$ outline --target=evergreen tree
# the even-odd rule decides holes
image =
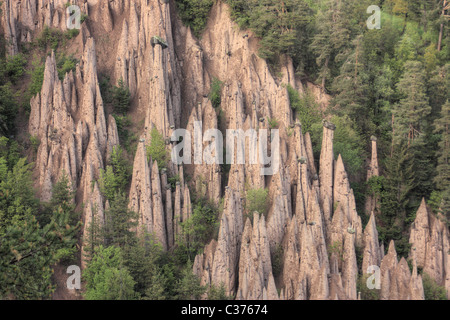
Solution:
[[[189,260],[184,268],[182,272],[181,277],[178,281],[178,294],[179,294],[178,298],[182,300],[199,300],[204,293],[205,293],[206,289],[205,287],[201,285],[200,280],[192,271],[192,262]]]
[[[406,140],[409,147],[418,136],[424,133],[427,128],[427,119],[430,114],[431,110],[426,92],[426,79],[423,67],[421,63],[417,61],[409,61],[405,63],[405,72],[403,76],[399,81],[397,85],[397,89],[402,96],[398,104],[395,105],[392,111],[394,116],[393,131],[393,143],[398,144]]]
[[[60,208],[53,215],[51,221],[46,225],[41,227],[32,213],[28,212],[20,216],[16,215],[0,235],[0,278],[0,299],[48,299],[54,290],[54,286],[50,280],[53,273],[52,266],[68,254],[73,254],[76,243],[76,234],[79,229],[79,225],[71,227],[69,223],[69,213]]]
[[[113,101],[114,111],[119,114],[126,114],[129,108],[130,104],[131,95],[129,90],[126,86],[123,80],[124,79],[120,79],[118,83],[118,86],[113,88],[113,95],[112,99]]]
[[[24,158],[20,159],[14,166],[12,170],[9,170],[5,159],[3,156],[0,160],[0,217],[3,217],[0,221],[0,235],[4,232],[7,226],[11,223],[13,219],[20,220],[26,215],[35,214],[38,212],[39,206],[39,202],[34,193],[31,168],[31,164],[26,164],[26,159]]]
[[[350,42],[350,38],[351,32],[349,28],[348,19],[346,18],[344,8],[350,4],[344,0],[340,1],[328,0],[324,4],[324,10],[319,11],[316,20],[316,31],[311,44],[311,48],[316,55],[316,62],[319,67],[319,78],[323,90],[326,89],[327,80],[334,76],[339,64],[338,62],[344,50]]]
[[[88,300],[133,300],[138,297],[134,290],[135,283],[127,268],[124,265],[122,252],[120,248],[112,246],[107,248],[99,246],[91,260],[84,271],[83,275],[86,281],[86,291],[85,298]]]
[[[450,122],[450,100],[447,100],[445,104],[442,107],[441,116],[434,121],[436,133],[440,134],[441,138],[439,142],[439,148],[437,154],[438,163],[436,169],[437,173],[434,179],[437,189],[440,193],[441,202],[438,207],[443,211],[443,213],[446,217],[448,222],[450,222],[450,132],[449,128]]]
[[[414,220],[414,212],[407,212],[409,205],[409,196],[411,191],[415,186],[412,160],[407,148],[404,144],[403,146],[397,146],[393,151],[393,155],[387,158],[384,165],[385,169],[385,179],[381,180],[382,184],[380,202],[380,210],[381,214],[377,223],[379,226],[379,236],[387,249],[391,240],[395,240],[397,252],[400,256],[405,256],[409,253],[408,238],[404,232],[406,229],[405,222],[409,223]]]
[[[368,76],[365,70],[362,51],[362,37],[358,36],[353,42],[353,46],[350,50],[352,53],[348,55],[346,60],[342,65],[339,76],[336,77],[333,83],[333,90],[336,94],[333,101],[334,108],[340,113],[348,115],[358,129],[359,132],[364,133],[367,139],[375,132],[371,120],[373,116],[373,111],[369,107],[369,91]]]
[[[136,240],[136,235],[134,231],[137,225],[137,215],[135,212],[128,210],[128,200],[124,193],[116,193],[111,202],[110,203],[110,208],[105,211],[104,239],[107,246],[114,245],[123,248],[127,245],[134,243]]]
[[[76,191],[73,188],[66,173],[64,171],[59,181],[53,186],[52,191],[52,198],[50,204],[53,212],[61,208],[65,212],[69,212],[69,219],[70,225],[76,225],[80,218],[79,214],[75,212],[75,204],[74,199]]]

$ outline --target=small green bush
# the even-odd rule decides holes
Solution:
[[[155,128],[153,128],[150,133],[150,143],[147,147],[147,156],[152,158],[153,161],[157,161],[159,169],[166,168],[169,160],[169,154],[166,148],[165,141],[161,133]]]
[[[117,87],[112,88],[112,101],[115,113],[123,115],[126,114],[129,108],[130,104],[131,95],[129,90],[125,85],[123,79],[120,79]]]
[[[63,33],[59,30],[57,29],[53,29],[47,26],[45,26],[41,33],[36,40],[36,41],[38,45],[42,50],[46,50],[49,45],[51,49],[56,50],[60,44],[64,42],[65,38]]]
[[[29,87],[29,93],[32,97],[33,96],[39,93],[41,90],[44,78],[44,76],[45,66],[43,62],[37,58],[35,58],[32,63],[32,67],[30,72],[29,72],[31,76],[31,79]]]
[[[81,30],[73,28],[75,29],[70,29],[66,31],[65,36],[66,38],[70,40],[70,39],[75,38],[79,33],[80,31]]]
[[[214,78],[211,84],[211,90],[209,94],[209,98],[211,101],[213,107],[216,108],[220,107],[221,101],[221,94],[223,82],[216,78]]]
[[[76,67],[76,64],[79,62],[72,56],[67,56],[64,54],[60,54],[62,55],[58,55],[57,61],[57,65],[58,75],[60,80],[63,80],[66,73],[71,71],[71,70],[75,71]]]
[[[291,108],[295,110],[296,114],[302,125],[302,129],[303,133],[310,132],[313,124],[321,121],[318,111],[318,104],[316,103],[314,95],[308,89],[301,98],[298,91],[293,88],[289,83],[286,87],[288,92]]]
[[[441,286],[438,285],[428,274],[424,273],[423,274],[422,276],[425,300],[447,300],[446,292],[445,287]]]
[[[252,219],[254,211],[262,215],[266,216],[267,214],[269,204],[268,201],[268,189],[257,188],[248,190],[246,195],[245,210],[248,217]]]
[[[267,118],[270,129],[273,129],[278,128],[279,124],[278,120],[275,118]]]
[[[277,245],[274,251],[271,256],[272,268],[273,272],[273,276],[276,277],[280,275],[283,268],[283,264],[284,252],[283,248],[281,244]]]
[[[6,59],[5,70],[6,74],[14,85],[23,75],[25,72],[25,67],[27,63],[27,59],[25,55],[21,53],[19,53]]]
[[[204,28],[206,24],[209,12],[214,2],[213,0],[175,0],[178,10],[178,12],[184,24],[191,27],[193,34],[197,37],[199,37]]]

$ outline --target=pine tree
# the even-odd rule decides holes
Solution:
[[[86,281],[86,291],[85,298],[88,300],[135,300],[138,296],[134,290],[135,281],[133,279],[128,270],[124,265],[123,256],[121,249],[113,246],[106,248],[100,246],[96,249],[92,260],[88,263],[87,267],[84,271],[83,275]]]
[[[113,88],[113,99],[114,111],[117,113],[122,115],[127,113],[128,109],[129,109],[131,96],[129,89],[126,86],[123,80],[124,79],[120,79],[117,87]]]
[[[351,31],[349,28],[348,20],[346,17],[344,8],[348,5],[348,1],[342,1],[326,0],[324,6],[325,10],[319,12],[316,21],[316,32],[310,47],[317,56],[316,62],[319,67],[319,78],[321,82],[322,90],[326,90],[326,81],[333,76],[334,69],[338,66],[339,57],[350,42],[350,37]],[[336,61],[336,57],[338,57],[338,61]]]
[[[73,187],[69,181],[69,178],[64,171],[59,181],[55,183],[52,189],[52,198],[50,203],[52,211],[57,211],[60,207],[63,211],[68,212],[70,225],[76,225],[80,218],[79,214],[75,212],[75,206],[74,197],[76,192]]]
[[[124,193],[116,193],[111,202],[110,203],[110,208],[105,211],[104,240],[105,239],[106,246],[113,245],[123,248],[127,245],[135,243],[136,239],[136,235],[133,231],[137,225],[137,215],[135,212],[128,210],[128,200]]]
[[[426,92],[426,79],[423,67],[421,63],[417,61],[409,61],[405,63],[405,72],[397,84],[397,88],[402,97],[397,105],[395,105],[392,111],[394,117],[393,130],[393,144],[398,144],[406,140],[409,147],[418,136],[424,133],[427,128],[427,118],[430,114],[431,110]]]
[[[369,106],[369,93],[368,75],[365,70],[363,58],[362,37],[358,36],[353,42],[351,52],[347,57],[340,70],[340,74],[335,79],[333,83],[333,90],[336,94],[333,100],[334,108],[341,113],[348,115],[360,132],[365,134],[367,139],[374,134],[374,129],[371,121],[373,113]]]
[[[447,100],[445,104],[442,107],[441,116],[434,121],[436,133],[440,134],[441,138],[439,144],[438,157],[437,174],[435,180],[436,185],[439,190],[446,190],[450,185],[450,132],[449,128],[450,124],[450,100]]]
[[[181,277],[178,282],[178,289],[179,299],[184,300],[199,300],[204,293],[205,293],[206,289],[205,287],[201,285],[200,280],[192,271],[192,262],[189,260],[184,268],[182,272]]]
[[[42,227],[31,213],[27,213],[22,216],[15,216],[0,237],[0,284],[0,299],[48,299],[55,289],[50,279],[53,273],[52,266],[62,258],[66,257],[68,252],[73,254],[76,243],[76,235],[79,229],[79,225],[71,227],[69,223],[69,213],[60,208],[53,214],[51,222]]]
[[[450,224],[450,132],[449,128],[450,124],[450,100],[447,100],[445,104],[442,107],[441,116],[435,120],[435,132],[440,134],[441,138],[439,142],[439,148],[437,152],[438,163],[436,169],[437,173],[434,179],[437,189],[441,195],[441,202],[439,206],[447,220]]]
[[[415,186],[412,160],[407,148],[404,144],[401,146],[396,146],[392,156],[387,158],[384,165],[385,169],[385,179],[382,179],[383,183],[380,200],[380,210],[381,214],[379,223],[377,223],[380,227],[380,237],[383,241],[386,247],[389,245],[390,240],[395,240],[399,255],[405,255],[408,253],[407,246],[407,237],[403,234],[405,226],[405,222],[412,222],[411,211],[408,215],[407,209],[409,208],[409,195],[411,191]]]

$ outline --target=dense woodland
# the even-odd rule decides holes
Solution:
[[[288,87],[291,104],[305,131],[311,132],[316,159],[319,159],[322,134],[322,119],[326,117],[338,126],[335,135],[335,154],[342,154],[356,197],[359,212],[365,224],[369,218],[364,208],[365,196],[375,196],[379,199],[377,222],[380,238],[387,248],[390,240],[395,240],[398,256],[408,256],[408,231],[422,198],[426,199],[432,210],[450,226],[450,89],[450,50],[449,17],[442,0],[360,0],[225,0],[231,6],[231,16],[241,29],[250,29],[260,40],[260,56],[268,61],[275,75],[286,56],[293,59],[297,74],[302,80],[316,83],[333,98],[326,111],[322,111],[311,92],[301,96],[292,88]],[[71,32],[63,33],[46,28],[31,45],[21,45],[21,53],[13,57],[6,57],[4,40],[0,39],[0,281],[0,299],[49,299],[55,290],[52,267],[58,262],[68,266],[79,260],[80,208],[75,207],[73,187],[64,178],[54,186],[53,197],[49,204],[39,201],[33,188],[33,161],[39,142],[34,137],[18,138],[18,129],[28,117],[30,98],[40,90],[43,80],[45,55],[52,49],[57,51],[59,77],[75,68],[76,60],[59,49],[62,43],[76,35]],[[216,235],[220,210],[200,195],[193,195],[194,210],[191,219],[182,225],[183,235],[172,252],[164,252],[150,235],[138,236],[131,231],[135,213],[128,211],[127,189],[130,185],[134,137],[127,129],[131,122],[126,116],[130,97],[122,82],[113,87],[106,77],[100,77],[106,104],[111,106],[118,125],[122,147],[116,148],[100,179],[100,190],[109,202],[105,227],[100,230],[94,221],[90,227],[91,237],[90,248],[87,252],[89,263],[83,274],[86,299],[196,299],[206,292],[210,299],[226,299],[224,287],[206,290],[191,270],[194,256]],[[197,37],[201,37],[213,0],[176,0],[178,13],[185,24],[190,26]],[[370,139],[377,136],[381,175],[366,181],[365,163],[370,154]],[[162,137],[155,131],[147,153],[163,167],[168,158]],[[381,29],[368,30],[366,21],[369,16],[365,11],[369,5],[379,5],[381,9]],[[249,212],[265,210],[265,192],[253,192],[248,199]],[[427,283],[427,298],[439,298],[439,289]],[[220,103],[220,93],[210,92],[212,97]],[[169,181],[174,187],[178,177],[170,177]],[[220,91],[220,84],[211,89]]]

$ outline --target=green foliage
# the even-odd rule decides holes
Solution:
[[[138,139],[136,135],[131,131],[132,123],[130,117],[127,115],[122,115],[112,114],[116,122],[119,138],[122,146],[124,147],[128,154],[135,154],[136,148],[136,144]]]
[[[278,244],[275,249],[273,253],[271,255],[272,268],[273,276],[276,277],[280,275],[283,269],[283,265],[284,253],[283,246],[280,244]]]
[[[65,38],[63,33],[59,30],[57,29],[53,29],[47,26],[45,26],[40,35],[36,38],[36,42],[39,48],[43,50],[46,50],[49,45],[52,50],[56,50],[60,44],[64,42]]]
[[[221,283],[219,287],[218,287],[213,284],[211,284],[211,286],[208,291],[207,299],[210,300],[233,300],[233,297],[227,295],[226,290],[224,283]]]
[[[172,190],[175,190],[176,186],[176,183],[179,182],[180,182],[180,177],[178,173],[177,175],[168,178],[168,184],[170,184]]]
[[[40,141],[38,137],[36,136],[30,136],[30,141],[33,152],[36,154],[38,150],[40,143]]]
[[[450,131],[449,127],[450,119],[450,100],[447,100],[443,106],[439,117],[434,121],[435,128],[435,132],[440,135],[440,140],[438,144],[437,157],[437,165],[436,170],[437,174],[434,180],[438,189],[443,190],[450,188]]]
[[[268,211],[269,207],[268,193],[268,189],[254,188],[256,189],[251,189],[247,191],[246,195],[245,204],[245,209],[246,215],[252,219],[254,212],[257,212],[261,215],[267,216]]]
[[[307,26],[312,17],[310,8],[306,2],[302,0],[287,0],[283,1],[269,0],[264,1],[252,0],[245,1],[241,0],[226,0],[231,8],[231,15],[241,28],[250,28],[260,40],[260,46],[259,55],[273,65],[277,65],[282,54],[287,54],[299,59],[295,61],[301,61],[300,57],[304,59],[306,51],[305,49],[308,37],[308,30]]]
[[[110,208],[105,211],[105,223],[103,231],[104,232],[103,237],[105,240],[105,244],[109,246],[112,245],[123,248],[128,245],[133,244],[136,240],[136,235],[135,231],[137,226],[137,221],[138,215],[134,212],[128,209],[128,197],[123,193],[116,193],[110,202]]]
[[[14,132],[15,123],[14,123],[18,109],[16,98],[11,86],[10,83],[0,86],[0,135],[9,136]]]
[[[357,285],[357,290],[361,295],[361,300],[380,300],[380,289],[369,289],[367,285],[367,281],[370,276],[369,274],[363,274],[358,276]]]
[[[178,294],[179,294],[178,298],[182,300],[199,300],[201,296],[206,292],[206,288],[200,284],[200,279],[193,273],[192,268],[192,264],[189,260],[185,267],[182,271],[181,276],[177,283],[178,290]]]
[[[164,138],[160,132],[156,128],[152,128],[150,135],[150,143],[147,147],[147,156],[153,160],[151,161],[157,161],[159,169],[166,168],[169,160],[170,160],[169,152],[166,150],[166,146]]]
[[[29,87],[29,94],[33,96],[39,93],[41,90],[44,78],[45,64],[40,60],[36,57],[35,58],[32,63],[32,68],[29,72],[31,77],[31,79]]]
[[[213,0],[175,0],[178,9],[178,13],[184,24],[190,27],[193,33],[196,37],[200,37],[202,31],[205,28],[209,12],[214,2]]]
[[[88,21],[89,16],[85,13],[82,13],[80,19],[80,23],[84,23],[87,19]]]
[[[119,146],[114,146],[109,163],[106,167],[106,170],[100,169],[99,186],[100,190],[107,200],[111,201],[114,199],[116,192],[123,192],[126,190],[131,177],[131,165],[128,160],[123,153],[123,149]]]
[[[376,196],[380,196],[384,186],[386,182],[386,178],[383,176],[372,176],[367,182],[368,189],[368,193],[370,193]]]
[[[364,148],[365,144],[358,132],[353,127],[351,120],[346,117],[333,116],[332,121],[336,126],[334,137],[334,148],[335,158],[337,159],[338,155],[341,155],[344,163],[349,175],[355,175],[360,172],[363,167],[363,160],[365,155]]]
[[[63,81],[65,74],[71,71],[75,71],[76,67],[76,64],[79,62],[72,56],[67,56],[64,54],[59,54],[57,58],[57,68],[59,79]]]
[[[182,262],[195,257],[214,236],[219,224],[217,210],[213,205],[205,201],[200,201],[193,205],[191,217],[185,221],[181,222],[181,235],[177,240],[179,258]]]
[[[14,82],[14,84],[24,75],[25,71],[25,67],[27,63],[27,59],[25,55],[23,53],[19,53],[15,55],[7,58],[6,60],[5,67],[6,77],[7,75],[13,84]]]
[[[61,177],[53,186],[52,191],[52,198],[50,202],[52,212],[56,211],[60,209],[68,214],[68,221],[70,225],[76,225],[80,218],[80,214],[75,211],[75,204],[74,199],[76,192],[75,188],[70,182],[69,178],[64,171]]]
[[[399,81],[397,85],[398,90],[402,97],[397,105],[395,105],[392,111],[395,119],[393,129],[394,133],[393,140],[396,144],[406,139],[409,146],[418,136],[424,133],[427,118],[431,111],[426,93],[425,75],[422,64],[416,61],[407,61],[405,64],[405,72],[403,76]]]
[[[327,249],[329,257],[330,259],[332,255],[336,255],[334,256],[342,261],[343,261],[343,245],[342,243],[338,241],[334,241],[333,243],[329,245]]]
[[[0,234],[2,234],[11,223],[14,220],[21,220],[22,217],[35,213],[38,209],[39,203],[34,194],[31,167],[31,165],[26,163],[26,159],[22,158],[16,163],[12,169],[8,169],[6,158],[0,157],[0,217],[2,218],[0,221]]]
[[[117,192],[118,188],[116,177],[113,171],[113,167],[112,166],[108,166],[107,165],[106,170],[100,169],[100,173],[98,182],[101,193],[104,195],[107,200],[111,200],[114,199],[115,193]]]
[[[86,281],[86,289],[85,298],[88,300],[133,300],[138,297],[134,289],[135,282],[131,276],[128,270],[124,265],[122,250],[120,248],[112,246],[107,248],[100,246],[95,252],[92,261],[89,262],[83,274]]]
[[[131,95],[129,90],[125,85],[123,79],[119,79],[118,86],[113,88],[112,91],[112,100],[113,106],[115,113],[122,115],[126,114],[129,108],[130,104]]]
[[[278,128],[279,124],[278,120],[275,118],[267,118],[267,119],[270,129],[273,129]]]
[[[142,235],[135,244],[128,246],[124,250],[124,263],[130,272],[131,275],[136,282],[135,287],[135,291],[144,299],[153,299],[157,300],[167,298],[172,294],[170,287],[171,277],[170,266],[163,261],[163,251],[161,245],[155,241],[153,235]]]
[[[0,216],[2,216],[0,228],[0,254],[2,258],[0,262],[0,298],[17,299],[48,299],[54,290],[51,278],[53,273],[52,266],[60,260],[69,254],[73,254],[76,243],[76,236],[80,225],[70,226],[70,210],[65,210],[64,206],[59,206],[53,213],[49,222],[43,225],[38,222],[36,216],[38,200],[34,198],[34,192],[32,188],[31,171],[29,166],[25,164],[25,159],[20,159],[11,171],[5,171],[3,156],[0,160],[0,181],[1,207]]]
[[[293,88],[289,83],[287,87],[291,108],[295,111],[297,116],[300,121],[302,128],[303,133],[310,132],[313,124],[320,122],[320,117],[318,113],[318,105],[312,92],[308,90],[300,97],[298,91]]]
[[[213,107],[216,108],[220,107],[221,101],[221,94],[223,82],[216,78],[214,78],[211,84],[211,89],[209,94],[209,98],[211,101]]]
[[[443,286],[439,286],[434,279],[431,278],[428,274],[424,273],[423,272],[422,276],[425,299],[426,300],[447,300],[447,296],[445,287]]]

